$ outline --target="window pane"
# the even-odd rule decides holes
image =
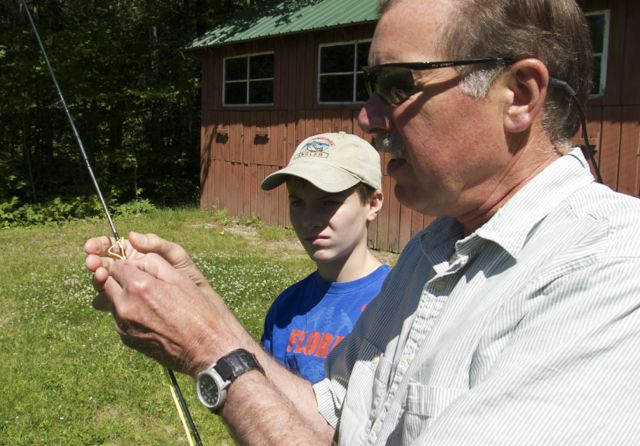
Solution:
[[[343,45],[324,47],[321,48],[320,72],[322,73],[353,72],[354,54],[354,44],[346,44],[348,45]]]
[[[266,54],[264,55],[252,56],[250,59],[250,79],[265,78],[273,78],[273,54]]]
[[[273,103],[273,81],[269,80],[265,81],[251,81],[249,85],[249,104],[269,104]]]
[[[362,102],[366,102],[369,97],[368,93],[366,90],[365,80],[364,79],[364,75],[361,73],[356,75],[356,101]]]
[[[225,104],[229,105],[236,104],[246,104],[246,82],[235,82],[233,83],[225,83]]]
[[[241,58],[234,58],[225,60],[225,80],[241,80],[246,79],[247,61],[246,56]]]
[[[359,43],[357,49],[357,61],[356,70],[360,70],[362,66],[368,66],[368,55],[370,46],[370,42],[366,42],[364,43]]]
[[[593,61],[593,67],[591,91],[589,92],[592,94],[597,94],[601,93],[600,89],[601,75],[601,63],[602,59],[601,56],[594,56]]]
[[[349,74],[350,75],[338,75],[322,76],[320,79],[320,102],[353,102],[353,76]]]
[[[598,53],[602,53],[603,51],[604,36],[605,24],[605,17],[602,13],[597,15],[591,15],[586,17],[587,21],[590,31],[591,37],[591,41],[593,52]]]

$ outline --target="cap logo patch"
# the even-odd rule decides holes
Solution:
[[[329,158],[329,150],[335,145],[331,139],[324,137],[316,137],[306,142],[295,155],[292,159],[296,159],[304,157],[310,157]]]

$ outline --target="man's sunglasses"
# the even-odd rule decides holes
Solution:
[[[366,66],[362,67],[364,74],[367,91],[369,95],[376,94],[385,102],[390,105],[394,106],[398,105],[420,90],[414,83],[413,75],[411,70],[423,70],[470,65],[497,63],[509,64],[513,63],[513,59],[509,58],[495,58],[482,58],[474,59],[428,62],[402,62],[382,64],[371,67]]]

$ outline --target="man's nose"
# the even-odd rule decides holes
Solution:
[[[389,132],[391,127],[389,119],[385,112],[385,105],[378,95],[372,94],[360,111],[358,115],[358,123],[361,129],[366,133],[376,137],[383,136]],[[375,148],[381,151],[385,149],[377,147]]]

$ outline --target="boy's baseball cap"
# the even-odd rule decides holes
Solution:
[[[350,188],[362,182],[376,189],[381,189],[381,174],[380,157],[377,151],[367,142],[356,135],[340,132],[338,133],[325,133],[309,137],[299,144],[289,162],[287,166],[269,175],[262,181],[261,186],[263,190],[271,190],[285,182],[288,176],[298,177],[310,182],[316,187],[328,193],[337,193]]]

